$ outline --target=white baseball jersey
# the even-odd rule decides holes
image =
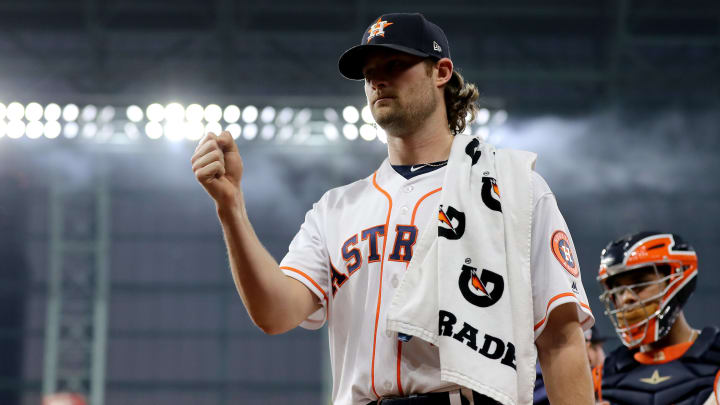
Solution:
[[[332,403],[340,405],[364,405],[381,397],[454,390],[458,386],[440,380],[439,355],[436,347],[418,338],[405,342],[400,341],[396,333],[386,330],[386,315],[393,296],[413,255],[413,247],[428,224],[438,225],[428,219],[438,217],[439,201],[445,167],[434,170],[427,166],[416,172],[421,174],[407,179],[392,167],[386,159],[373,175],[348,185],[330,190],[312,207],[280,265],[285,274],[300,281],[318,297],[324,306],[300,325],[305,328],[316,329],[328,322],[330,351],[333,379]],[[549,313],[558,305],[571,302],[577,304],[580,321],[589,329],[593,319],[580,278],[579,265],[570,234],[548,185],[538,174],[533,174],[534,208],[532,234],[531,262],[535,333],[536,339],[545,327]]]

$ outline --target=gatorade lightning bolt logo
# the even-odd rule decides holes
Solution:
[[[448,206],[447,209],[443,209],[443,205],[440,205],[439,209],[438,218],[440,222],[438,229],[438,236],[451,240],[455,240],[459,239],[463,236],[465,227],[465,214],[457,210],[451,206]],[[453,220],[455,220],[457,224],[453,226]]]
[[[488,307],[496,303],[502,296],[504,289],[504,281],[501,275],[484,268],[478,277],[477,273],[477,269],[467,265],[463,265],[459,279],[459,288],[464,298],[470,303],[479,307]],[[488,286],[492,286],[491,290]]]
[[[555,257],[568,272],[575,277],[578,277],[579,273],[579,268],[573,254],[568,237],[563,231],[558,230],[553,233],[551,240],[551,248]]]
[[[385,28],[395,23],[384,21],[383,22],[381,17],[372,25],[371,25],[368,31],[369,35],[367,42],[369,43],[371,39],[377,36],[384,37],[384,28]]]
[[[495,211],[502,212],[500,200],[500,192],[497,183],[496,179],[489,177],[483,177],[482,179],[483,185],[481,190],[481,194],[482,200],[488,208]]]

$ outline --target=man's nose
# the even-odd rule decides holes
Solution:
[[[386,79],[383,77],[378,75],[373,77],[369,79],[370,84],[373,89],[381,89],[387,87],[388,83]]]
[[[619,295],[619,301],[623,304],[629,304],[633,303],[637,301],[637,298],[631,288],[627,287],[623,288]]]

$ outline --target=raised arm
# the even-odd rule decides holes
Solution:
[[[223,229],[233,280],[240,296],[252,320],[260,329],[269,334],[279,334],[294,328],[321,306],[311,291],[300,282],[284,275],[275,259],[269,254],[257,237],[247,215],[241,184],[243,165],[237,146],[228,132],[223,132],[218,136],[209,132],[201,141],[194,152],[191,162],[196,178],[214,200],[218,216]]]

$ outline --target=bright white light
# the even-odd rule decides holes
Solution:
[[[82,120],[87,122],[95,120],[97,116],[97,107],[94,107],[96,106],[89,104],[91,105],[87,105],[82,109],[81,116]]]
[[[219,122],[222,117],[223,113],[221,107],[215,104],[210,104],[205,108],[204,112],[205,120],[210,123],[213,122]]]
[[[165,108],[165,120],[168,122],[179,123],[183,122],[185,115],[185,107],[178,103],[169,103]]]
[[[131,105],[127,107],[126,111],[126,115],[129,121],[136,123],[141,121],[143,118],[144,114],[142,110],[139,106],[135,105]]]
[[[236,139],[241,135],[242,131],[242,129],[240,125],[236,123],[231,123],[233,124],[229,124],[226,128],[226,132],[227,130],[235,140]]]
[[[101,122],[106,123],[111,121],[115,116],[115,108],[112,106],[107,106],[103,107],[99,114],[98,120]]]
[[[338,121],[339,117],[339,116],[336,110],[332,108],[327,108],[323,111],[323,115],[326,121],[330,122],[334,122]]]
[[[1,103],[0,104],[0,120],[4,119],[6,115],[6,109],[7,111],[5,104]]]
[[[56,138],[60,135],[62,128],[58,121],[48,121],[44,126],[44,133],[45,137],[49,139],[54,139]]]
[[[290,126],[284,126],[279,130],[277,138],[280,141],[286,141],[292,137],[293,133],[294,132],[292,127]]]
[[[204,129],[202,122],[198,121],[188,122],[185,129],[185,137],[189,140],[197,141],[201,139],[203,135]]]
[[[353,106],[347,106],[342,110],[342,115],[345,121],[352,124],[356,123],[359,119],[359,114],[357,109]]]
[[[265,140],[269,140],[272,139],[275,134],[276,130],[275,126],[271,124],[267,124],[262,128],[261,133],[261,138]]]
[[[61,118],[62,111],[61,107],[57,104],[53,103],[49,103],[45,108],[44,116],[47,122],[55,121],[57,121]]]
[[[484,125],[488,122],[490,115],[490,111],[486,108],[481,108],[477,111],[476,116],[476,123],[481,124],[479,125]]]
[[[309,122],[312,116],[312,111],[308,108],[304,108],[298,112],[294,120],[294,123],[298,126],[302,126]]]
[[[27,137],[31,139],[36,139],[42,136],[44,129],[43,124],[38,121],[32,121],[27,124],[25,130]]]
[[[370,124],[376,123],[375,122],[375,121],[369,106],[368,107],[367,105],[362,108],[361,112],[361,116],[364,122]]]
[[[262,109],[260,116],[260,120],[264,123],[268,123],[272,122],[275,118],[276,112],[275,108],[271,106],[267,106]]]
[[[258,117],[258,110],[255,106],[251,105],[245,107],[242,113],[242,118],[244,122],[248,123],[252,123],[256,121]]]
[[[43,114],[43,107],[39,103],[35,102],[30,102],[25,108],[25,116],[28,121],[38,121],[42,118]]]
[[[243,132],[243,136],[246,140],[250,140],[254,139],[257,135],[258,131],[258,129],[257,125],[253,124],[250,124],[246,125]]]
[[[323,128],[323,131],[327,139],[331,141],[336,141],[339,136],[339,134],[337,128],[334,124],[330,123],[326,123]]]
[[[284,107],[280,112],[277,117],[277,123],[280,125],[284,125],[290,122],[292,118],[294,113],[293,109],[289,107]]]
[[[223,118],[226,123],[237,123],[241,116],[241,112],[240,108],[236,105],[228,105],[223,112]]]
[[[488,139],[489,135],[489,131],[488,127],[484,126],[481,127],[480,127],[475,131],[475,135],[479,136],[483,141],[486,141]]]
[[[343,127],[343,134],[347,140],[353,140],[357,139],[358,135],[358,128],[353,124],[345,124]]]
[[[498,126],[503,124],[507,121],[508,115],[507,111],[502,109],[497,111],[494,115],[492,120],[494,125],[498,125]]]
[[[6,135],[7,126],[6,122],[2,119],[0,119],[0,138],[1,138]]]
[[[64,107],[62,115],[63,119],[67,122],[73,122],[77,120],[79,115],[79,109],[77,105],[73,104],[68,104]]]
[[[6,116],[9,121],[18,121],[23,119],[25,112],[23,105],[18,102],[11,102],[7,107]]]
[[[205,127],[205,134],[206,134],[211,132],[216,135],[220,135],[222,131],[222,127],[219,122],[209,122]]]
[[[161,138],[163,134],[163,129],[160,123],[155,121],[150,121],[145,126],[145,132],[148,138],[155,140]]]
[[[13,120],[8,122],[6,132],[8,137],[12,139],[17,139],[21,137],[25,134],[25,122],[18,120]]]
[[[169,140],[175,142],[182,140],[185,138],[184,130],[182,121],[169,120],[164,126],[164,136]],[[184,116],[184,107],[182,110]],[[176,113],[176,111],[173,112]]]
[[[75,122],[67,122],[63,127],[63,133],[66,138],[70,139],[74,138],[78,135],[79,131],[79,125]]]
[[[98,128],[96,124],[91,122],[86,124],[85,124],[82,129],[82,136],[87,138],[91,138],[95,136],[97,134]]]
[[[101,141],[107,141],[111,139],[114,133],[114,128],[112,124],[110,124],[106,123],[100,127],[97,133],[97,139]]]
[[[198,123],[202,121],[204,117],[204,110],[202,106],[198,104],[191,104],[186,108],[185,115],[186,120],[190,122],[198,122]]]
[[[371,141],[375,139],[377,134],[376,135],[376,130],[374,126],[369,124],[363,124],[360,128],[360,137],[367,141]]]
[[[161,122],[164,118],[165,108],[161,104],[157,103],[153,103],[146,108],[146,115],[148,119],[153,122]],[[156,138],[150,138],[153,139],[158,139]]]
[[[387,142],[387,133],[383,129],[378,126],[376,129],[377,138],[384,144],[388,143]]]
[[[300,144],[304,143],[310,136],[311,134],[311,130],[309,126],[303,126],[298,129],[293,140],[294,140],[295,143]]]
[[[133,140],[137,139],[139,135],[139,130],[136,124],[130,122],[126,122],[123,128],[125,134],[129,139]]]

